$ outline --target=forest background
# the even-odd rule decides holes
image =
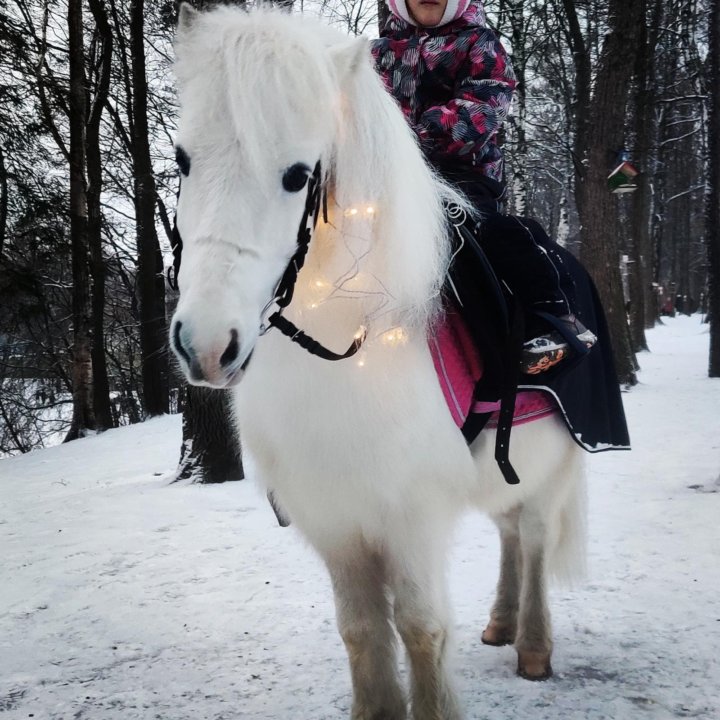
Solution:
[[[173,146],[177,108],[172,75],[172,39],[177,0],[0,0],[0,458],[170,412],[184,412],[178,475],[211,482],[242,478],[240,450],[228,424],[224,392],[187,387],[167,354],[167,323],[177,296],[165,276],[172,259],[173,212],[178,185]],[[711,324],[710,376],[720,376],[720,129],[720,93],[709,91],[720,86],[720,0],[486,0],[489,21],[508,48],[520,83],[505,135],[511,212],[537,217],[560,242],[581,258],[593,275],[607,310],[621,383],[629,388],[636,383],[637,353],[646,349],[645,332],[665,314],[702,312]],[[317,13],[351,33],[375,35],[388,10],[376,0],[326,0],[312,2],[275,2],[290,12]],[[640,171],[635,192],[610,193],[607,176],[625,160]],[[195,0],[196,8],[214,4]]]

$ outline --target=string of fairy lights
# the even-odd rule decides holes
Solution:
[[[373,274],[372,279],[382,287],[382,292],[368,290],[369,282],[367,274],[359,271],[360,260],[365,256],[358,257],[349,246],[347,240],[352,237],[362,240],[362,236],[348,231],[345,227],[341,230],[330,221],[330,226],[344,238],[346,247],[354,259],[354,269],[346,274],[334,283],[318,277],[313,278],[310,283],[310,299],[305,306],[307,310],[315,310],[330,300],[345,297],[375,295],[382,298],[379,309],[368,315],[368,319],[377,319],[382,313],[378,312],[388,303],[389,292]],[[400,326],[394,326],[371,338],[388,347],[395,347],[406,344],[409,338],[407,330]],[[377,213],[376,207],[371,204],[362,204],[358,206],[352,206],[343,210],[342,215],[345,219],[364,221],[373,221]],[[367,360],[367,352],[363,349],[358,354],[356,361],[357,367],[365,367]],[[365,336],[368,330],[367,325],[360,325],[353,338],[359,339]]]

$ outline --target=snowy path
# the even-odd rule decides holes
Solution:
[[[323,568],[293,530],[279,529],[267,504],[250,482],[214,487],[167,485],[179,447],[179,419],[172,417],[0,462],[0,717],[52,720],[345,720],[351,693],[345,657],[334,623],[330,589]],[[708,335],[697,317],[673,319],[650,334],[652,353],[641,356],[641,384],[625,397],[634,451],[590,457],[590,576],[578,589],[553,592],[556,677],[538,685],[515,678],[513,649],[484,647],[479,641],[494,589],[498,549],[493,527],[479,515],[468,516],[458,534],[451,570],[456,627],[457,682],[470,720],[518,720],[720,718],[720,380],[706,379]]]

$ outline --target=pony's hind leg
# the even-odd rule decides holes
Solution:
[[[516,508],[494,519],[500,533],[501,547],[500,575],[498,582],[495,601],[491,611],[490,621],[483,632],[481,639],[484,644],[498,646],[513,644],[516,636],[522,569],[522,559],[519,529],[520,507]]]
[[[359,541],[348,552],[325,557],[333,583],[338,627],[349,657],[353,689],[352,720],[407,720],[407,703],[398,681],[395,639],[391,624],[391,609],[385,582],[385,567],[381,558]]]
[[[462,717],[448,671],[449,615],[443,566],[445,555],[444,537],[428,538],[429,542],[418,542],[418,538],[405,536],[406,551],[398,555],[393,553],[392,585],[395,596],[395,624],[406,648],[411,674],[412,720],[458,720]]]
[[[547,529],[543,512],[525,504],[521,509],[519,517],[520,540],[522,556],[522,576],[515,647],[518,655],[518,674],[525,679],[534,680],[545,680],[552,675],[551,659],[552,649],[551,623],[547,597]]]

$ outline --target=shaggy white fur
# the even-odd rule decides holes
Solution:
[[[457,515],[472,504],[489,512],[499,524],[503,541],[503,571],[485,641],[516,643],[520,674],[537,679],[549,675],[551,644],[545,585],[546,569],[569,573],[582,557],[583,485],[579,451],[558,419],[551,418],[515,429],[511,458],[522,480],[520,486],[506,486],[493,461],[494,432],[483,433],[470,452],[453,422],[436,379],[426,342],[449,257],[442,205],[445,198],[460,199],[429,170],[403,117],[375,74],[365,40],[351,40],[316,22],[276,12],[220,8],[201,15],[184,5],[176,43],[181,112],[178,140],[192,162],[179,201],[178,222],[185,244],[178,305],[170,335],[182,368],[198,384],[233,387],[238,427],[266,482],[285,512],[325,560],[333,580],[340,631],[349,653],[354,691],[352,718],[407,718],[406,700],[397,679],[392,622],[404,641],[412,670],[411,707],[414,720],[454,720],[463,716],[446,666],[450,617],[443,574],[447,547]],[[282,175],[298,162],[311,169],[321,160],[329,190],[329,223],[319,222],[287,316],[331,349],[344,351],[359,327],[368,328],[368,340],[359,356],[336,364],[317,359],[274,331],[259,337],[262,313],[294,249],[306,192],[287,192]]]

